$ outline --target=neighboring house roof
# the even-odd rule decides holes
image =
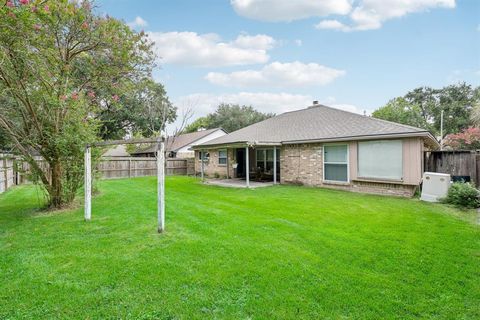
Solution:
[[[213,128],[215,129],[210,129],[189,133],[179,135],[175,137],[169,136],[167,139],[165,147],[167,152],[175,152],[182,148],[186,146],[193,145],[197,141],[219,130],[227,132],[221,128]],[[132,154],[152,153],[157,151],[157,146],[153,145],[146,148],[135,150]]]
[[[126,147],[125,145],[118,145],[108,149],[102,156],[105,157],[127,157],[131,155],[127,152]]]
[[[233,144],[264,145],[278,145],[288,143],[302,143],[335,141],[356,140],[383,137],[422,136],[432,140],[432,144],[439,144],[427,130],[378,119],[345,111],[322,105],[314,105],[308,108],[284,113],[279,115],[238,130],[226,135],[198,145],[194,149],[207,146],[216,147],[223,145]]]

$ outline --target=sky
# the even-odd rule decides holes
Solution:
[[[353,112],[369,114],[392,99],[420,86],[428,86],[438,88],[463,81],[476,86],[480,85],[480,0],[201,0],[178,0],[172,1],[156,0],[97,0],[98,11],[123,20],[137,31],[144,30],[155,43],[155,50],[158,56],[154,78],[165,86],[169,98],[179,109],[179,119],[187,108],[193,110],[193,120],[215,110],[221,102],[251,105],[262,112],[280,113],[309,107],[314,99],[323,104]],[[179,120],[169,127],[179,126]]]

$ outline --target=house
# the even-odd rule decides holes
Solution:
[[[130,157],[130,155],[127,151],[126,145],[118,145],[114,146],[111,146],[113,147],[107,149],[102,155],[102,157],[114,158],[117,157]]]
[[[194,152],[191,148],[196,145],[218,138],[227,134],[227,132],[221,128],[213,128],[215,129],[201,130],[196,132],[181,134],[177,136],[168,136],[165,146],[166,152],[168,158],[194,158]],[[157,150],[157,145],[151,145],[134,151],[130,155],[137,157],[154,157]]]
[[[294,184],[335,188],[361,192],[407,196],[412,196],[421,182],[423,167],[423,151],[436,149],[440,146],[430,132],[422,129],[369,117],[317,104],[309,108],[285,113],[241,129],[216,139],[194,146],[196,154],[195,170],[209,176],[243,179],[248,187],[250,180],[279,182],[283,184]]]

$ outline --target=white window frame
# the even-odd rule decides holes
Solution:
[[[349,154],[350,150],[349,151],[350,147],[348,143],[334,143],[330,144],[325,144],[322,146],[322,150],[323,174],[323,182],[329,183],[342,184],[349,184],[350,182],[350,158]],[[325,178],[325,165],[328,164],[346,164],[347,166],[347,181],[327,180]],[[326,159],[325,154],[325,147],[329,147],[330,146],[346,146],[347,150],[346,159],[346,163],[344,162],[326,162],[325,159]]]
[[[264,171],[266,170],[267,166],[267,151],[270,150],[273,152],[273,151],[276,147],[272,148],[261,148],[255,149],[255,166],[257,169],[258,165],[257,165],[259,161],[258,158],[258,151],[263,151],[264,153],[264,157],[263,161],[261,160],[264,164]],[[277,168],[279,168],[279,164],[280,160],[279,155],[279,149],[277,148],[276,160],[277,164]],[[274,162],[275,159],[271,161]],[[272,169],[273,171],[273,166]]]
[[[227,149],[219,149],[218,152],[218,165],[221,166],[226,166],[228,161],[228,154]],[[225,152],[225,157],[220,157],[220,152]],[[220,159],[225,159],[225,163],[220,163]]]

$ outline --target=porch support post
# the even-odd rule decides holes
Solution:
[[[273,183],[276,184],[277,184],[277,159],[276,146],[274,146],[273,151]]]
[[[85,150],[84,159],[84,179],[85,177],[84,186],[84,194],[85,198],[84,209],[84,217],[86,221],[92,220],[91,219],[91,185],[92,181],[91,174],[91,147],[87,146]]]
[[[205,154],[204,150],[201,150],[200,153],[201,169],[201,179],[203,183],[204,181],[204,158]]]
[[[226,176],[228,180],[229,178],[229,150],[230,149],[226,148]]]
[[[245,167],[246,173],[246,187],[248,188],[250,187],[249,174],[249,150],[248,145],[245,149],[246,154],[245,158],[246,162],[246,169]]]

